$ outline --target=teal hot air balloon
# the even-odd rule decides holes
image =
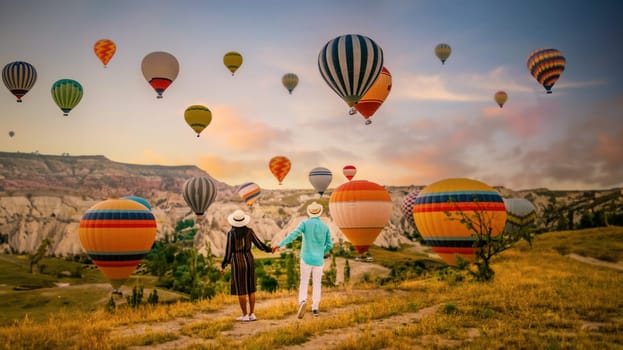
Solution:
[[[358,103],[374,83],[381,72],[383,65],[383,52],[381,47],[371,39],[365,36],[356,34],[347,34],[335,38],[326,43],[320,51],[318,58],[318,66],[321,74],[326,83],[351,107]]]
[[[70,111],[79,103],[83,96],[83,89],[80,83],[71,79],[60,79],[53,84],[51,90],[52,97],[55,102],[62,111],[64,116],[68,116]]]
[[[308,177],[310,182],[317,192],[322,196],[331,182],[332,180],[332,174],[330,170],[326,168],[322,167],[317,167],[312,169],[309,173]]]
[[[191,208],[198,218],[201,218],[215,199],[217,194],[217,189],[213,180],[208,177],[202,176],[204,177],[194,177],[186,181],[183,188],[183,196],[187,204]]]
[[[22,102],[21,98],[33,87],[37,79],[37,71],[31,64],[21,61],[16,61],[8,64],[3,68],[2,75],[2,79],[5,85],[10,92],[17,97],[17,102],[21,103]]]

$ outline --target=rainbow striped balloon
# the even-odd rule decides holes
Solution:
[[[548,95],[552,93],[551,89],[564,71],[566,66],[566,60],[562,53],[559,50],[551,48],[542,48],[532,51],[529,55],[527,61],[527,68],[531,74],[545,89]]]
[[[445,262],[451,265],[456,265],[455,255],[459,255],[473,263],[476,251],[474,233],[465,224],[460,222],[460,217],[457,213],[462,212],[466,218],[473,220],[475,226],[481,223],[491,229],[491,235],[496,236],[503,232],[507,216],[503,200],[499,193],[489,186],[479,181],[462,178],[454,178],[438,181],[424,188],[417,196],[413,210],[413,217],[418,230],[427,243]]]
[[[110,281],[114,289],[119,289],[123,283],[127,280],[145,255],[149,253],[156,236],[156,221],[154,216],[144,205],[129,199],[110,199],[99,203],[88,209],[81,219],[79,229],[79,235],[82,247],[100,270]]]
[[[373,243],[379,234],[388,222],[392,211],[392,201],[390,196],[384,187],[372,182],[365,180],[353,180],[345,183],[335,189],[330,198],[329,203],[329,207],[330,213],[333,219],[342,232],[353,245],[359,254],[364,254]]]
[[[244,200],[250,208],[257,199],[261,193],[261,189],[257,184],[252,182],[249,182],[244,184],[239,187],[238,192],[239,196]]]

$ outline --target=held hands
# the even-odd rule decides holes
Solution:
[[[278,251],[279,250],[279,246],[275,246],[273,247],[272,248],[272,253],[274,253]]]

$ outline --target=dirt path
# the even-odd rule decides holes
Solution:
[[[571,253],[569,257],[575,260],[592,265],[605,267],[615,269],[621,271],[623,271],[623,262],[612,263],[589,257],[587,257]]]

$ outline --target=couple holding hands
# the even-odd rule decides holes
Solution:
[[[303,235],[300,258],[300,284],[299,289],[297,317],[302,318],[306,311],[308,288],[310,276],[312,277],[312,315],[319,316],[318,310],[321,297],[321,284],[324,262],[324,257],[333,247],[329,227],[319,218],[323,211],[323,206],[316,202],[312,202],[307,208],[308,219],[304,220],[277,245],[270,247],[263,243],[249,226],[250,216],[238,209],[228,216],[228,222],[233,226],[227,234],[227,243],[224,258],[221,265],[222,272],[228,264],[231,264],[232,275],[231,282],[231,295],[237,295],[242,313],[236,320],[243,321],[253,321],[257,320],[254,313],[256,285],[255,264],[251,249],[253,244],[262,251],[274,253],[299,237]],[[249,308],[247,310],[247,296]]]

